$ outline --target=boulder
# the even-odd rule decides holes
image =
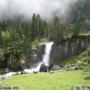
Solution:
[[[46,67],[43,63],[40,68],[40,72],[47,72],[53,69],[53,64],[49,64],[51,65],[48,67]]]
[[[90,90],[90,87],[88,86],[74,86],[69,90]]]
[[[84,79],[86,80],[90,80],[90,76],[89,76]]]

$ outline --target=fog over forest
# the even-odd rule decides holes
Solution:
[[[26,19],[31,19],[31,18],[33,14],[33,13],[40,14],[41,17],[45,19],[51,19],[53,15],[56,16],[62,17],[65,18],[69,15],[70,15],[70,11],[72,10],[72,6],[77,2],[79,1],[77,0],[0,0],[0,20],[4,20],[11,19],[15,18],[19,16],[23,16],[25,20]]]

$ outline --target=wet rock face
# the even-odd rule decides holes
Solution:
[[[68,64],[64,65],[63,64],[59,65],[54,65],[53,68],[54,72],[56,70],[65,70],[69,71],[76,70],[83,70],[78,66],[80,65],[74,64]]]
[[[69,57],[82,51],[87,49],[87,47],[90,43],[90,36],[84,37],[86,36],[79,36],[81,37],[70,38],[72,39],[67,39],[62,42],[60,42],[62,43],[58,45],[54,44],[52,47],[51,56],[50,59],[51,57],[51,61],[56,60],[58,60]]]
[[[41,61],[45,52],[45,45],[46,44],[42,45],[41,46],[37,48],[37,60],[40,61]]]
[[[52,47],[52,48],[50,56],[50,61],[52,64],[53,61],[63,59],[69,57],[82,51],[87,49],[87,47],[90,43],[90,36],[78,36],[76,37],[68,38],[64,40],[59,44],[58,45],[54,43]],[[37,60],[42,60],[43,55],[45,51],[45,45],[41,45],[37,50]]]
[[[25,59],[26,63],[25,68],[30,68],[34,66],[34,65],[38,65],[36,64],[41,62],[45,51],[44,52],[45,46],[46,45],[42,45],[38,47],[37,48],[36,54],[37,53],[36,55],[31,54],[29,57],[27,57],[26,61]]]

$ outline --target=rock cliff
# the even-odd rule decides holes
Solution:
[[[69,38],[64,39],[60,44],[58,44],[54,43],[52,47],[50,58],[50,61],[60,60],[61,59],[69,57],[73,55],[81,52],[87,49],[87,47],[90,43],[90,36],[81,36],[83,35],[80,36]],[[38,60],[41,60],[44,53],[45,45],[40,46],[37,50],[38,52],[37,51],[37,56]]]

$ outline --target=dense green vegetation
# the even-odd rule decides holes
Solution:
[[[90,2],[89,0],[85,0],[85,1],[80,0],[72,6],[72,8],[71,15],[67,18],[66,22],[62,22],[62,20],[58,17],[56,16],[52,18],[53,19],[49,21],[43,20],[41,16],[37,14],[33,14],[32,19],[27,21],[25,21],[21,18],[23,17],[18,17],[14,20],[10,20],[2,21],[0,23],[0,61],[1,63],[4,62],[4,65],[1,65],[6,67],[8,62],[9,62],[8,67],[9,67],[13,68],[13,64],[22,59],[24,59],[31,54],[33,50],[33,46],[37,45],[43,38],[46,41],[53,41],[58,44],[65,38],[79,35],[80,34],[87,33],[89,32],[90,24],[90,16],[89,18],[90,12],[89,8],[90,6]],[[33,45],[34,44],[36,45]]]
[[[1,43],[0,43],[1,49],[3,45],[4,46],[3,48],[7,48],[11,46],[12,48],[12,45],[10,44],[9,46],[8,43],[12,43],[14,44],[15,42],[12,41],[18,40],[17,41],[17,42],[21,41],[26,42],[21,44],[26,44],[23,46],[27,46],[26,48],[24,47],[24,48],[26,52],[25,53],[30,51],[26,51],[27,49],[28,48],[30,49],[30,44],[36,39],[47,38],[48,40],[52,40],[56,42],[60,42],[59,40],[66,36],[68,36],[72,34],[75,34],[76,35],[80,33],[81,32],[85,32],[89,31],[89,16],[90,12],[89,8],[90,6],[89,2],[90,2],[89,0],[85,0],[85,1],[80,0],[71,8],[73,8],[69,20],[67,20],[67,22],[62,23],[62,20],[59,19],[61,18],[55,17],[50,21],[48,21],[48,22],[42,19],[40,15],[34,14],[33,15],[31,20],[29,21],[23,21],[22,18],[18,17],[17,18],[16,20],[11,20],[13,21],[8,20],[6,21],[0,22],[0,42],[3,42]],[[6,45],[3,44],[8,44]],[[9,39],[10,37],[10,41]],[[5,43],[6,41],[7,43]],[[57,37],[58,36],[60,37]]]
[[[4,21],[0,23],[0,43],[1,41],[0,46],[0,62],[6,62],[4,63],[5,65],[3,66],[7,66],[8,61],[9,62],[8,67],[12,68],[13,70],[13,64],[16,63],[17,65],[17,61],[22,60],[20,59],[24,59],[32,53],[33,49],[33,45],[35,46],[43,40],[45,40],[42,42],[47,41],[53,41],[58,44],[65,38],[67,37],[71,37],[73,35],[77,36],[76,35],[80,34],[80,31],[81,27],[80,25],[78,29],[74,27],[77,27],[74,21],[73,24],[69,23],[70,24],[62,23],[61,23],[58,17],[55,17],[51,22],[47,22],[40,17],[40,15],[36,15],[34,14],[32,18],[32,21]],[[88,31],[86,28],[86,32],[88,33]],[[82,31],[81,31],[82,33],[84,32]]]
[[[25,76],[25,74],[13,76],[9,78],[7,78],[4,82],[3,79],[1,84],[2,86],[5,85],[13,87],[16,86],[20,88],[20,90],[27,90],[25,89],[30,90],[30,89],[33,90],[57,90],[61,89],[59,90],[68,90],[73,86],[80,86],[84,85],[86,86],[90,86],[90,80],[88,80],[84,79],[90,75],[90,68],[89,70],[90,65],[88,64],[89,65],[85,64],[85,63],[90,60],[89,56],[90,58],[89,51],[90,53],[89,48],[88,46],[88,49],[85,51],[81,53],[71,57],[71,58],[66,59],[64,62],[58,62],[59,65],[59,63],[66,64],[74,64],[78,62],[79,60],[80,64],[79,62],[80,68],[81,66],[84,70],[66,71],[67,70],[61,71],[55,71],[53,74],[52,72],[46,73],[30,74],[26,74]]]
[[[33,14],[31,20],[25,21],[21,18],[23,17],[18,17],[14,20],[10,20],[0,21],[0,73],[8,68],[11,70],[16,71],[21,71],[23,70],[21,64],[22,60],[27,60],[27,58],[31,55],[37,54],[36,53],[37,46],[44,42],[53,41],[54,41],[56,45],[61,43],[65,38],[71,38],[76,37],[80,35],[82,35],[86,36],[90,35],[90,0],[78,0],[78,2],[74,4],[76,5],[71,6],[72,8],[71,14],[64,22],[60,17],[54,16],[51,21],[45,20],[38,14]],[[75,55],[68,58],[66,58],[62,60],[58,60],[53,63],[58,66],[62,65],[61,66],[64,65],[63,69],[61,69],[61,67],[58,68],[60,69],[55,69],[55,71],[51,71],[46,73],[41,73],[41,72],[33,74],[23,74],[17,75],[7,78],[1,78],[2,76],[1,74],[0,79],[0,86],[4,86],[19,87],[20,90],[68,90],[73,86],[77,86],[81,85],[90,86],[90,46],[88,46],[87,50],[81,52]],[[69,66],[72,68],[67,68]],[[72,69],[74,67],[77,69]],[[66,65],[67,65],[66,69],[65,66]]]
[[[66,64],[74,64],[78,62],[79,61],[83,63],[88,61],[89,59],[89,55],[88,54],[89,50],[88,49],[84,51],[75,55],[63,60],[63,59],[58,61],[58,62],[55,63],[59,64],[61,63]]]
[[[87,50],[84,51],[75,55],[70,57],[66,59],[58,60],[55,62],[53,62],[57,65],[73,65],[77,67],[78,67],[79,70],[83,70],[88,72],[90,75],[90,46],[88,46]],[[71,66],[71,69],[69,69],[67,68],[67,70],[71,70],[72,68]],[[66,69],[66,68],[65,68],[65,69]]]

